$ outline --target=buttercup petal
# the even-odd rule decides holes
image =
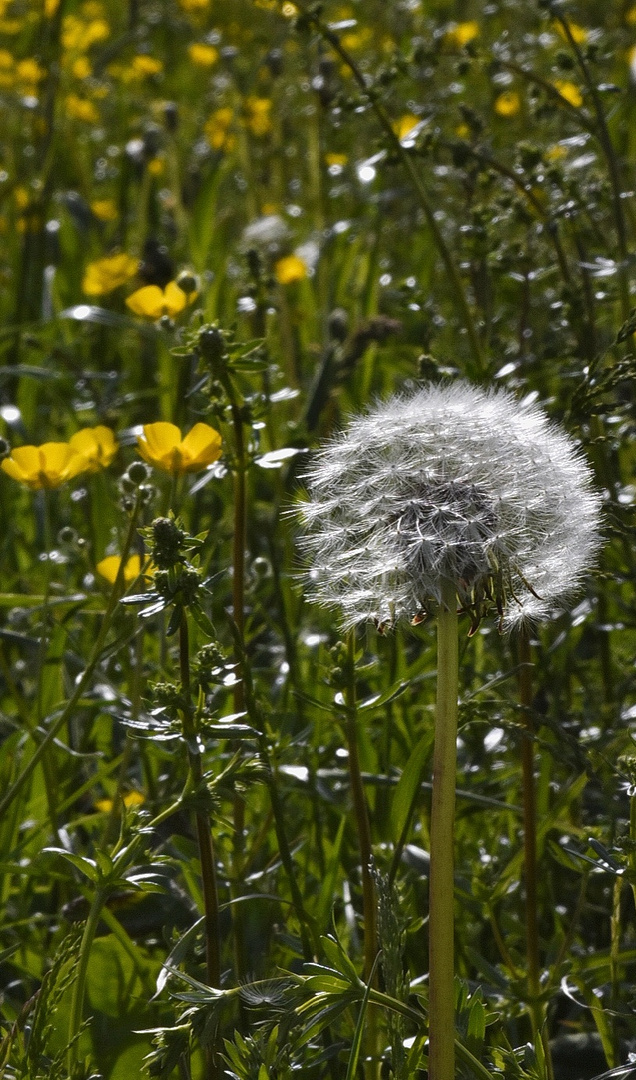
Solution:
[[[188,298],[185,292],[178,286],[176,282],[172,281],[167,284],[164,293],[163,301],[164,305],[164,309],[168,315],[173,316],[180,313],[187,306]]]
[[[114,555],[103,558],[96,566],[96,571],[111,584],[115,583],[121,560],[120,556]]]
[[[28,445],[19,447],[13,449],[10,456],[2,462],[2,468],[9,475],[25,483],[39,477],[40,465],[39,449],[35,446]]]
[[[47,486],[55,487],[66,480],[74,477],[86,469],[84,458],[73,449],[68,443],[56,442],[50,442],[40,445],[39,452],[42,475],[46,478]]]
[[[185,436],[182,443],[182,448],[185,465],[183,471],[193,471],[203,468],[217,460],[221,456],[222,437],[216,430],[203,423],[197,423]]]
[[[132,294],[126,300],[126,305],[137,315],[149,317],[156,320],[160,318],[165,312],[164,292],[156,285],[149,285],[143,287]]]

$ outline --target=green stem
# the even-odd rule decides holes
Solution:
[[[437,693],[430,838],[429,929],[429,1080],[455,1080],[454,941],[454,827],[455,805],[458,678],[458,635],[456,592],[454,581],[442,579],[442,594],[438,617]]]
[[[207,814],[198,810],[195,816],[200,856],[206,923],[205,927],[207,971],[209,986],[220,989],[220,981],[219,910],[215,866],[210,825]],[[191,698],[189,654],[189,635],[186,612],[182,610],[179,632],[179,647],[181,686],[184,700],[183,719],[183,730],[187,747],[189,768],[192,784],[195,790],[202,784],[203,774]]]
[[[347,643],[348,656],[347,661],[348,675],[345,696],[347,709],[346,732],[348,751],[348,761],[352,795],[359,843],[362,875],[364,929],[365,980],[369,980],[377,952],[377,908],[374,884],[370,867],[372,856],[371,835],[367,803],[364,791],[358,751],[355,681],[355,629],[349,632]]]
[[[52,722],[30,759],[0,802],[0,820],[14,799],[21,790],[45,752],[48,746],[69,719],[83,695],[99,662],[121,593],[124,582],[124,567],[128,557],[136,529],[141,504],[138,498],[129,523],[127,535],[122,549],[120,566],[109,597],[98,635],[83,673],[77,683],[74,691],[56,720]]]
[[[82,1022],[87,971],[91,947],[97,931],[102,908],[106,899],[106,894],[101,890],[97,888],[92,902],[80,945],[79,960],[76,979],[73,988],[69,1026],[69,1038],[68,1065],[69,1077],[73,1080],[78,1061],[79,1043],[79,1034]]]
[[[534,1036],[540,1031],[542,1024],[542,1011],[538,1001],[540,985],[539,937],[537,915],[537,848],[534,764],[534,726],[532,714],[532,664],[529,638],[523,630],[518,637],[518,651],[519,671],[518,678],[520,702],[524,729],[521,748],[523,800],[524,854],[527,975],[528,996]]]
[[[377,982],[375,970],[378,947],[377,914],[377,902],[374,883],[371,871],[372,856],[371,835],[367,803],[364,791],[358,751],[355,673],[355,629],[350,630],[347,641],[347,681],[345,691],[345,699],[347,710],[345,728],[347,743],[349,772],[360,854],[363,898],[364,942],[364,977],[367,982]],[[370,1059],[365,1069],[366,1080],[373,1080],[378,1071],[376,1063],[377,1051],[377,1030],[375,1010],[369,1009],[367,1024],[367,1049]]]

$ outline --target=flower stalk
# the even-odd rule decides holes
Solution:
[[[438,657],[437,662],[437,690],[430,839],[429,932],[429,1080],[455,1080],[454,988],[454,837],[458,678],[458,622],[455,582],[445,578],[441,584],[441,600],[437,620]]]

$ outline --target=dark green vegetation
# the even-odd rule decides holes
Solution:
[[[58,461],[44,488],[36,468],[29,487],[0,474],[0,1075],[11,1080],[124,1079],[147,1067],[156,1077],[268,1079],[377,1076],[364,1056],[381,1054],[396,1080],[424,1074],[426,1063],[429,792],[436,658],[434,622],[384,636],[366,625],[347,652],[334,613],[304,603],[293,515],[305,454],[373,399],[422,380],[459,377],[533,396],[582,444],[604,498],[605,549],[573,610],[538,628],[532,639],[532,685],[519,685],[520,657],[491,614],[469,640],[470,620],[460,617],[460,731],[455,875],[458,1063],[463,1075],[565,1080],[617,1067],[636,1046],[636,746],[634,481],[635,90],[629,74],[636,10],[628,4],[332,2],[317,7],[266,0],[0,1],[0,433],[12,447],[67,441],[80,429],[108,426],[120,445],[108,467],[67,475]],[[160,420],[188,431],[200,421],[222,433],[222,456],[208,471],[132,468],[139,426]],[[345,747],[354,727],[369,810],[382,955],[370,993],[365,984],[360,854]],[[522,750],[531,726],[536,774],[538,987],[528,944],[522,820]],[[95,566],[121,552],[153,555],[156,577],[107,580]],[[179,280],[182,294],[146,294],[127,305],[132,293]],[[150,525],[173,509],[183,528]]]

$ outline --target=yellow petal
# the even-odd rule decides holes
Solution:
[[[107,813],[111,811],[113,807],[113,801],[109,799],[103,799],[95,802],[94,805],[95,809],[100,812]]]
[[[84,458],[87,468],[93,472],[106,467],[110,464],[117,452],[118,446],[114,433],[110,428],[101,425],[94,428],[84,428],[73,435],[69,441],[69,445]]]
[[[148,285],[138,290],[126,299],[126,304],[135,314],[152,318],[156,320],[160,318],[165,312],[164,295],[161,289],[156,285]]]
[[[141,805],[145,802],[145,798],[141,792],[134,790],[126,793],[123,797],[124,806],[128,808]]]
[[[185,292],[178,286],[175,281],[169,282],[164,291],[164,307],[167,314],[173,316],[181,312],[186,306],[188,302],[188,298]]]
[[[221,456],[222,437],[215,429],[204,423],[197,423],[184,438],[182,444],[183,461],[183,472],[198,471],[217,460]]]
[[[141,568],[141,560],[139,554],[133,554],[127,561],[124,570],[124,580],[127,585],[131,583],[139,576]]]
[[[138,446],[140,455],[149,463],[171,472],[181,472],[181,434],[179,429],[176,425],[166,422],[157,422],[143,426],[143,436],[138,436]]]
[[[11,456],[2,461],[1,468],[11,477],[30,486],[39,487],[40,458],[38,447],[28,445],[12,449]]]
[[[39,449],[41,469],[47,480],[47,486],[55,487],[66,480],[74,477],[86,469],[85,460],[68,443],[50,442],[41,445]]]
[[[100,561],[96,566],[96,571],[111,584],[114,584],[117,576],[121,560],[120,556],[115,555],[111,555]]]

